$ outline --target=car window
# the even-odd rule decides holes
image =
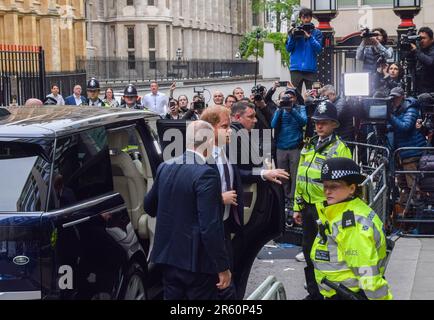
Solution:
[[[109,193],[113,190],[113,184],[111,172],[111,168],[107,138],[107,134],[105,128],[97,128],[60,139],[57,141],[53,175],[52,201],[55,203],[50,203],[50,208],[64,208],[89,199]]]
[[[0,212],[35,212],[44,211],[48,194],[51,167],[50,158],[50,150],[53,142],[43,140],[39,141],[28,141],[24,142],[18,141],[10,142],[0,141]]]

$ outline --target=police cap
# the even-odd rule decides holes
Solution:
[[[96,78],[92,78],[88,81],[87,86],[87,90],[90,91],[95,91],[100,89],[100,84],[99,82]]]
[[[336,122],[339,126],[338,115],[337,110],[334,104],[327,100],[326,101],[322,101],[318,106],[312,118],[315,121],[330,120]]]
[[[325,161],[321,171],[321,179],[317,179],[314,181],[319,182],[341,180],[345,181],[351,184],[356,184],[358,185],[364,182],[366,178],[361,174],[361,170],[357,163],[350,159],[346,158],[333,158]]]
[[[135,86],[131,84],[128,84],[124,90],[124,96],[127,97],[137,97],[138,95],[138,94],[137,90]]]

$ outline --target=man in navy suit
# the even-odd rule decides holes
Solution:
[[[158,169],[155,181],[151,190],[145,198],[144,205],[145,211],[152,217],[157,216],[154,246],[151,255],[151,261],[162,266],[164,290],[164,299],[169,300],[217,300],[218,290],[225,290],[231,284],[231,273],[229,269],[229,259],[225,246],[222,211],[221,189],[218,173],[206,163],[206,158],[211,155],[214,142],[213,135],[213,129],[210,124],[203,121],[195,121],[187,129],[187,152],[181,157],[162,164]]]
[[[68,106],[76,106],[87,105],[87,98],[81,95],[82,91],[82,87],[80,85],[76,85],[75,87],[74,85],[73,95],[69,96],[65,99],[65,105]]]
[[[236,165],[229,163],[225,150],[230,141],[232,131],[230,126],[231,120],[231,111],[225,107],[215,106],[205,110],[200,119],[207,122],[213,126],[214,132],[214,139],[213,157],[209,161],[211,165],[219,174],[221,182],[222,198],[222,202],[224,206],[223,218],[224,222],[226,248],[230,257],[232,275],[234,274],[233,263],[232,237],[231,234],[242,236],[242,229],[244,217],[243,188],[239,171]],[[237,297],[236,284],[232,281],[231,286],[227,289],[219,292],[220,299],[225,300],[235,300],[244,298],[242,297]]]

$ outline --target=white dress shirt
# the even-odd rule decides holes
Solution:
[[[148,94],[143,97],[143,105],[150,110],[164,117],[167,114],[168,110],[167,106],[168,104],[168,98],[165,94],[158,92],[155,95],[151,93]]]
[[[77,106],[81,106],[83,103],[81,97],[82,96],[78,96],[78,99],[77,96],[74,95],[74,98]]]
[[[213,151],[213,157],[218,168],[221,182],[222,193],[224,193],[232,190],[227,190],[226,181],[223,164],[226,163],[228,164],[230,179],[230,185],[233,191],[234,181],[234,174],[232,166],[228,163],[228,160],[224,151],[224,149],[216,146],[214,146]],[[227,220],[230,216],[230,210],[231,206],[230,205],[226,205],[225,207],[223,221]]]

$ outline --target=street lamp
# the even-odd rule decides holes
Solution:
[[[311,7],[313,12],[313,16],[319,21],[318,29],[323,30],[328,30],[333,29],[330,24],[330,21],[335,18],[338,14],[337,7],[337,0],[311,0]]]
[[[395,14],[401,18],[401,23],[399,27],[406,28],[415,26],[413,19],[421,10],[421,0],[394,0],[394,10]]]

